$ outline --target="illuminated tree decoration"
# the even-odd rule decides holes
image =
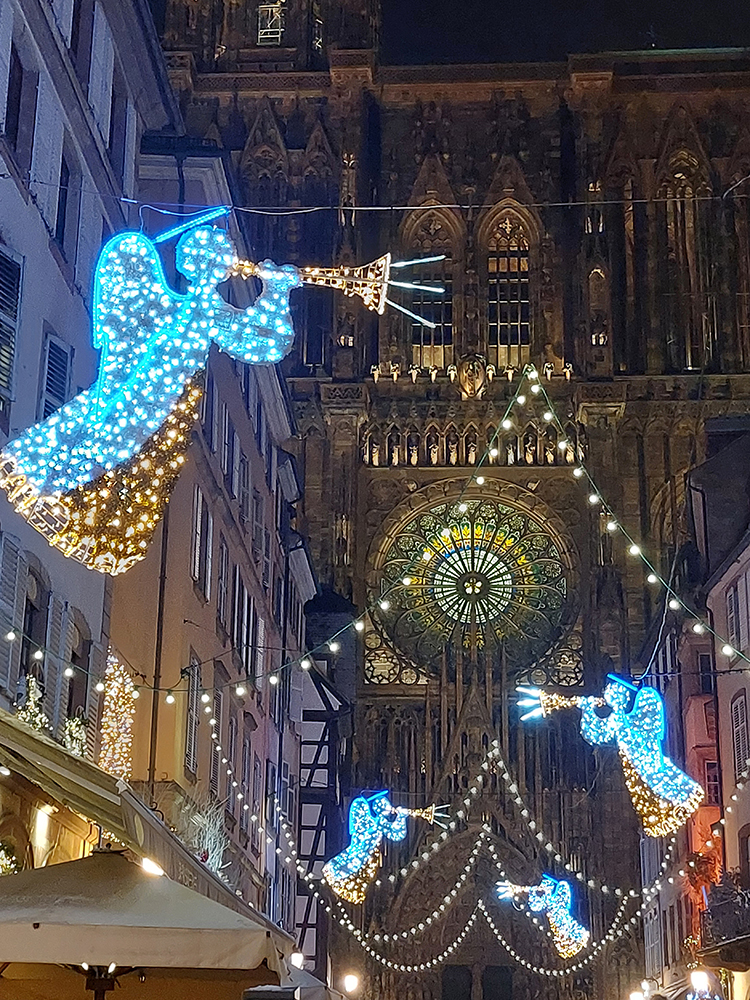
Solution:
[[[16,713],[16,717],[27,725],[34,729],[42,731],[51,729],[50,721],[40,706],[43,694],[38,682],[34,676],[30,674],[25,677],[26,689],[26,695],[23,703]]]
[[[479,649],[504,644],[507,660],[519,668],[533,663],[546,652],[569,623],[568,561],[562,545],[539,517],[508,502],[479,499],[438,503],[415,513],[393,533],[387,544],[382,573],[372,584],[388,594],[387,602],[380,602],[373,612],[394,644],[419,663],[434,664],[448,642],[468,648],[475,637]]]
[[[666,720],[662,698],[655,689],[648,687],[638,688],[626,679],[610,674],[602,697],[569,697],[532,688],[518,688],[525,697],[518,703],[528,710],[522,719],[547,715],[556,710],[578,706],[581,711],[581,735],[592,745],[613,744],[617,746],[626,783],[635,809],[641,819],[645,834],[652,837],[665,836],[679,829],[698,807],[704,796],[703,788],[674,764],[661,750],[666,734]]]
[[[0,876],[18,873],[22,867],[12,847],[8,844],[4,842],[0,842]]]
[[[229,210],[219,207],[151,239],[139,232],[120,233],[103,246],[94,275],[93,344],[102,351],[97,381],[43,421],[25,430],[0,452],[0,483],[17,511],[53,545],[90,568],[114,575],[125,571],[144,557],[183,464],[202,392],[200,377],[212,341],[233,357],[250,364],[275,364],[287,354],[295,337],[289,306],[290,291],[304,282],[338,288],[348,295],[359,295],[370,310],[384,311],[391,264],[389,254],[362,268],[308,268],[241,261],[226,230],[206,224]],[[242,310],[227,303],[217,289],[231,275],[257,279],[262,289],[253,304]],[[189,285],[184,295],[169,288],[156,244],[180,235],[174,263]]]
[[[540,883],[534,886],[521,886],[506,882],[497,883],[497,894],[502,899],[509,899],[520,902],[523,896],[527,898],[529,910],[534,913],[542,913],[546,916],[555,947],[562,958],[570,959],[586,947],[590,937],[590,932],[571,916],[572,896],[570,884],[566,881],[553,879],[550,875],[544,874]]]
[[[77,716],[65,720],[63,735],[63,742],[67,750],[74,755],[78,757],[85,758],[88,754],[86,730],[85,724],[83,719]]]
[[[110,653],[104,679],[105,686],[101,722],[101,748],[99,758],[99,766],[105,771],[125,780],[129,779],[132,771],[133,724],[136,704],[133,696],[134,688],[133,680],[125,667],[114,654]]]
[[[349,812],[350,845],[323,866],[322,873],[325,880],[337,895],[349,902],[360,903],[365,899],[367,888],[374,878],[381,864],[381,845],[384,838],[395,841],[403,841],[407,832],[406,818],[410,816],[422,818],[431,823],[439,822],[440,809],[433,805],[424,809],[409,809],[393,806],[389,800],[387,791],[382,791],[366,796],[359,796],[352,801]]]

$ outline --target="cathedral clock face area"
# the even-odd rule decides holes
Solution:
[[[373,581],[377,588],[376,620],[395,647],[420,665],[434,668],[447,643],[460,647],[468,653],[497,650],[503,645],[510,674],[525,669],[545,655],[567,629],[571,604],[569,560],[565,544],[541,516],[508,500],[465,499],[437,503],[410,513],[392,533],[382,550],[381,571]]]

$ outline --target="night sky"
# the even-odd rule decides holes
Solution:
[[[383,0],[382,62],[399,64],[441,62],[491,62],[564,60],[569,53],[654,48],[697,48],[731,46],[750,46],[750,4],[745,0],[641,0],[616,2],[607,0],[454,0]]]

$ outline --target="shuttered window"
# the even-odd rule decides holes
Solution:
[[[748,595],[747,578],[744,573],[726,590],[726,609],[728,638],[731,645],[737,651],[744,652],[747,648],[750,637],[749,633],[748,608]]]
[[[235,775],[236,767],[238,732],[238,725],[236,716],[231,716],[228,725],[227,756],[229,763],[226,771],[231,770],[232,773],[228,773],[227,782],[227,808],[230,813],[234,815],[237,801],[237,792]]]
[[[214,693],[214,713],[215,725],[213,729],[216,739],[212,741],[212,753],[210,773],[210,785],[212,793],[216,796],[220,795],[221,759],[221,752],[217,748],[222,745],[222,720],[223,692],[217,689]]]
[[[10,397],[11,393],[20,298],[22,269],[21,258],[3,247],[0,251],[0,394]]]
[[[744,689],[732,699],[731,708],[732,739],[735,782],[739,780],[742,773],[745,769],[750,753],[750,744],[748,737],[747,699]]]
[[[71,360],[71,348],[50,335],[47,342],[45,365],[44,390],[42,405],[42,418],[45,419],[62,406],[67,400],[69,395]]]
[[[222,627],[226,629],[227,623],[227,619],[229,595],[229,576],[230,570],[228,548],[225,540],[222,536],[220,539],[217,578],[217,618]]]
[[[240,829],[246,832],[248,828],[248,822],[250,809],[251,777],[251,748],[250,739],[246,737],[243,739],[242,752],[241,773],[240,792],[242,796],[241,802],[240,819]]]
[[[208,601],[211,596],[212,563],[213,541],[213,517],[209,509],[208,504],[200,487],[196,486],[194,496],[192,536],[191,549],[191,575],[193,579],[203,592]]]
[[[200,699],[201,671],[199,662],[192,657],[188,672],[188,688],[185,749],[185,767],[193,774],[197,773],[197,747],[200,706]]]

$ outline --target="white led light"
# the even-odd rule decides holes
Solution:
[[[669,600],[668,605],[671,610],[676,611],[680,609],[681,605],[680,601],[673,597]]]
[[[505,430],[509,430],[513,427],[512,422],[507,416],[502,422],[502,428]]]
[[[279,682],[279,677],[275,674],[271,674],[269,677],[269,682],[272,686],[276,686]]]
[[[311,670],[312,663],[309,659],[305,657],[300,662],[300,667],[304,670]]]
[[[696,621],[692,627],[693,632],[697,634],[703,634],[705,631],[705,627],[702,622]]]
[[[168,691],[165,698],[165,702],[168,704],[174,704],[175,700],[175,698],[172,692]]]
[[[641,554],[641,548],[636,544],[634,543],[629,546],[629,553],[633,556],[637,556]]]
[[[74,676],[74,671],[73,667],[69,665],[65,669],[63,673],[66,678],[70,678]]]
[[[362,632],[366,626],[362,620],[358,620],[354,622],[354,627],[357,632]]]
[[[7,641],[11,642],[15,641],[16,637],[17,637],[15,631],[12,630],[7,633],[5,637]]]
[[[99,693],[100,693],[104,692],[105,688],[104,682],[100,680],[96,683],[95,688],[95,690]]]
[[[334,653],[338,652],[340,649],[340,643],[336,641],[329,641],[328,646],[329,650]]]
[[[601,497],[597,494],[593,493],[588,496],[588,501],[591,506],[598,505],[601,501]]]
[[[522,394],[517,397],[516,402],[520,405],[521,405],[525,404],[526,400],[526,396]]]
[[[735,655],[735,651],[732,646],[728,644],[724,644],[721,650],[724,656],[730,657]]]
[[[608,531],[612,532],[616,531],[618,526],[616,521],[610,519],[607,523],[606,527]]]
[[[163,876],[165,873],[163,869],[154,861],[146,857],[141,860],[141,866],[145,872],[151,875],[158,876]]]
[[[476,477],[476,482],[478,486],[484,485],[485,481],[485,477],[480,475]]]
[[[237,684],[235,688],[235,692],[237,696],[243,696],[246,692],[246,687],[242,684]]]
[[[387,611],[390,607],[390,601],[386,599],[379,600],[379,606],[382,610]]]
[[[658,577],[653,573],[649,573],[647,577],[647,582],[650,584],[655,584],[659,582]]]

